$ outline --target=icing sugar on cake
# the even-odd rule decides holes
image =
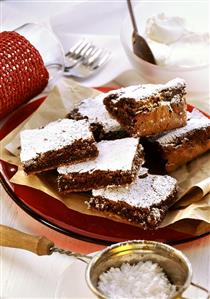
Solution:
[[[87,116],[90,123],[98,123],[102,125],[105,132],[116,131],[120,130],[121,128],[120,124],[113,118],[111,116],[106,109],[104,103],[103,105],[103,101],[104,97],[108,94],[100,94],[100,95],[94,98],[89,98],[82,101],[78,108],[78,112],[83,116]]]
[[[188,118],[186,126],[180,128],[174,129],[165,133],[161,134],[157,136],[151,137],[151,140],[155,140],[162,145],[167,144],[171,144],[175,143],[179,139],[177,138],[183,137],[189,133],[189,132],[193,132],[195,130],[203,128],[204,129],[210,126],[210,119],[206,117],[200,112],[196,109],[193,109],[191,113],[188,113]]]
[[[155,205],[161,204],[166,198],[172,194],[174,189],[176,185],[176,180],[170,176],[164,175],[155,175],[149,174],[145,177],[137,178],[134,183],[126,187],[108,187],[101,189],[96,190],[92,190],[93,197],[101,197],[115,202],[119,202],[121,201],[126,203],[137,208],[149,208]],[[160,213],[158,210],[156,212]]]
[[[165,84],[146,84],[131,86],[124,88],[119,89],[116,91],[112,91],[112,94],[116,94],[119,96],[118,97],[111,100],[114,102],[118,102],[120,99],[125,98],[131,98],[136,100],[137,101],[143,100],[148,97],[150,97],[160,92],[177,88],[178,89],[185,88],[186,83],[183,79],[177,78],[170,81]]]
[[[185,89],[185,81],[179,78],[172,80],[165,84],[146,84],[119,89],[114,91],[104,98],[104,104],[109,113],[120,123],[129,136],[138,137],[143,137],[157,134],[176,128],[181,127],[186,124],[186,103],[184,95],[186,94]]]
[[[79,163],[74,165],[63,166],[58,168],[58,172],[61,174],[65,174],[77,172],[81,173],[88,172],[92,172],[98,170],[110,171],[123,170],[132,170],[133,159],[134,159],[139,141],[139,138],[130,138],[118,139],[119,140],[103,141],[97,143],[97,147],[99,151],[99,155],[93,160],[86,162]]]
[[[85,120],[81,120],[77,121],[68,119],[63,119],[53,122],[49,123],[49,124],[42,128],[37,129],[25,130],[20,133],[21,146],[21,150],[20,157],[22,162],[28,161],[35,158],[40,154],[46,152],[60,149],[66,146],[71,144],[75,141],[79,139],[93,139],[92,133],[89,128],[89,123]]]

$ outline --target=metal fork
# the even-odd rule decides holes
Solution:
[[[107,62],[108,62],[111,57],[111,52],[105,49],[101,49],[96,46],[91,42],[90,42],[85,39],[84,39],[82,40],[81,40],[77,43],[67,52],[65,56],[66,60],[65,64],[64,73],[67,76],[74,76],[79,78],[83,78],[91,76],[94,73],[98,70]]]

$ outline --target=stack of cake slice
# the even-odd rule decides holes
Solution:
[[[116,215],[140,226],[144,229],[156,229],[164,218],[169,208],[177,199],[177,183],[175,179],[166,175],[156,175],[148,174],[146,168],[141,168],[134,182],[126,188],[124,187],[111,187],[109,186],[105,188],[92,191],[92,196],[88,202],[89,207],[107,213],[107,215]]]
[[[26,174],[48,171],[50,169],[57,169],[58,176],[57,180],[59,193],[66,194],[72,192],[84,192],[92,190],[92,196],[85,202],[89,208],[97,210],[107,215],[113,215],[125,219],[146,229],[155,229],[160,224],[169,208],[177,200],[177,183],[175,179],[167,175],[149,174],[146,168],[142,167],[144,163],[144,150],[141,144],[146,145],[145,150],[154,149],[153,156],[160,154],[162,160],[166,161],[165,166],[166,170],[170,171],[193,158],[209,149],[210,122],[201,114],[193,111],[187,121],[185,94],[185,82],[181,79],[175,79],[165,84],[147,84],[122,88],[96,97],[96,98],[83,100],[78,107],[69,113],[66,119],[55,121],[40,129],[28,130],[21,132],[21,160]],[[186,147],[192,155],[184,155],[184,159],[180,158]],[[180,157],[174,162],[177,152]],[[198,136],[202,136],[202,140],[198,141]],[[208,140],[207,144],[203,140]]]
[[[108,186],[118,186],[130,184],[133,182],[136,177],[139,167],[144,163],[143,154],[143,149],[139,142],[139,138],[128,138],[106,141],[102,141],[97,144],[99,155],[93,160],[71,165],[63,166],[58,168],[59,177],[58,178],[58,185],[59,191],[65,193],[83,191],[87,191]]]
[[[110,114],[115,118],[128,133],[129,135],[141,137],[155,134],[172,129],[184,126],[186,123],[186,102],[184,97],[186,93],[185,88],[185,81],[179,78],[172,80],[165,84],[146,84],[128,87],[113,91],[105,97],[104,102],[105,105]]]
[[[68,163],[75,163],[95,158],[98,154],[98,150],[92,133],[89,127],[87,120],[82,120],[78,121],[66,119],[55,121],[50,123],[44,127],[36,129],[25,130],[20,133],[21,150],[20,157],[24,170],[28,174],[42,172],[57,168],[59,166]]]

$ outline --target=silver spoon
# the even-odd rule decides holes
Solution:
[[[133,27],[132,42],[134,54],[144,60],[150,63],[155,64],[156,64],[156,62],[153,54],[148,44],[144,38],[140,35],[139,36],[138,30],[135,19],[131,3],[131,0],[127,0],[127,3]]]

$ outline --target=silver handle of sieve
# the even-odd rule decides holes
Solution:
[[[193,282],[191,282],[191,284],[192,286],[201,290],[205,292],[206,294],[207,292],[207,296],[206,299],[210,299],[210,294],[209,290],[201,286],[200,285]],[[189,299],[191,298],[181,297],[181,299]]]
[[[193,282],[191,282],[191,285],[205,292],[206,294],[207,292],[207,296],[206,299],[209,299],[210,297],[210,291],[207,289],[201,286],[200,285]]]
[[[50,249],[51,253],[57,252],[58,253],[63,254],[74,257],[77,259],[82,261],[86,263],[87,264],[89,263],[92,258],[91,256],[86,255],[75,252],[70,251],[55,247],[53,247]]]

